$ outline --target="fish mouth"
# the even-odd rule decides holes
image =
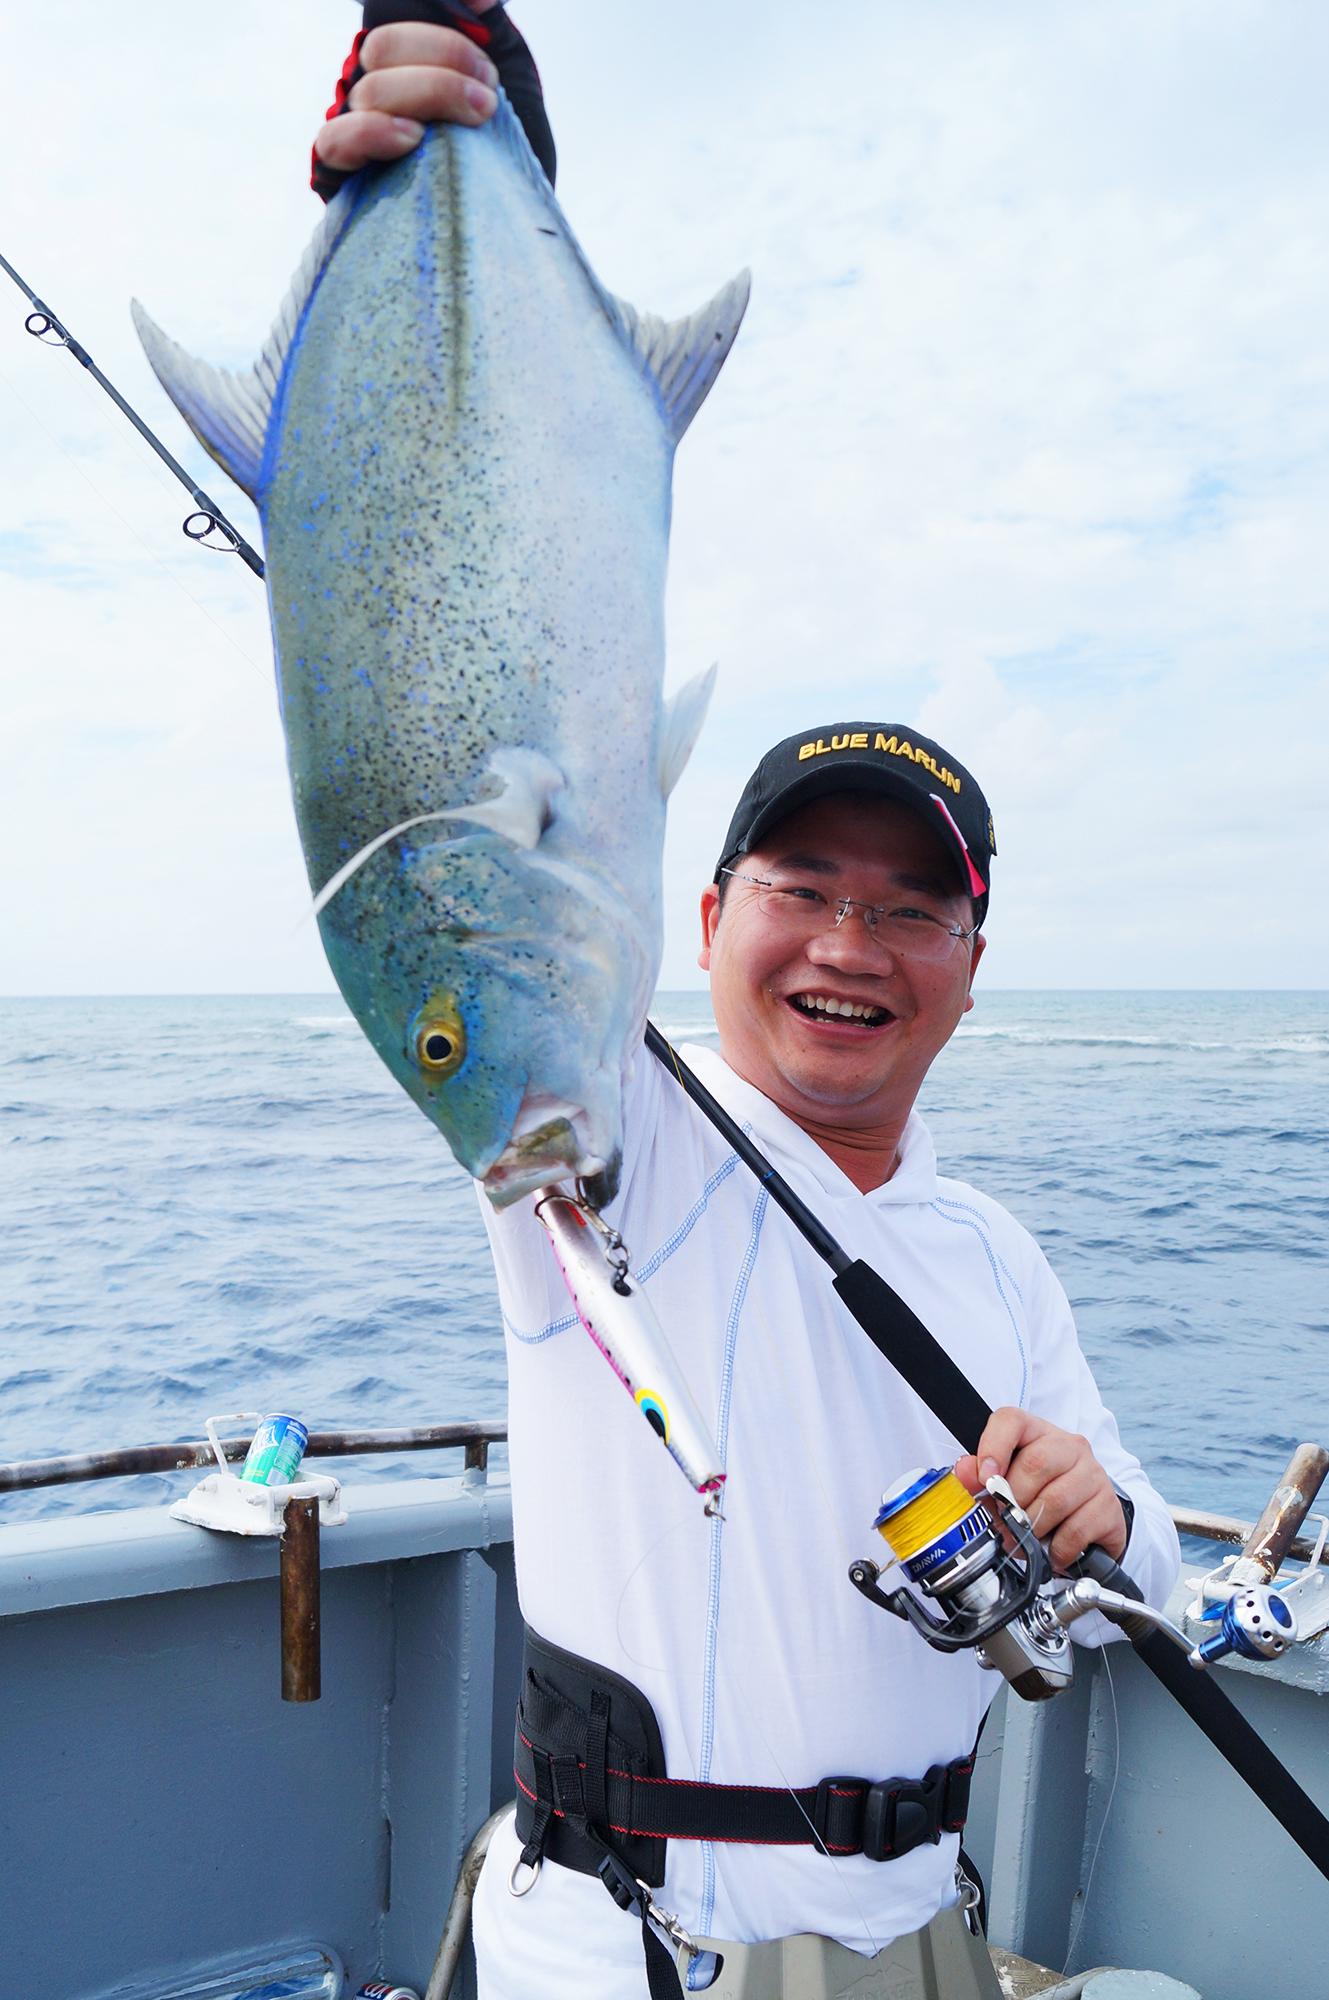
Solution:
[[[522,1101],[507,1144],[481,1180],[487,1195],[496,1208],[505,1207],[538,1188],[573,1177],[587,1184],[587,1194],[597,1208],[604,1206],[616,1194],[622,1157],[616,1149],[611,1159],[592,1142],[587,1111],[543,1092],[530,1092]]]

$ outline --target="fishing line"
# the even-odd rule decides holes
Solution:
[[[192,540],[203,542],[215,529],[258,577],[264,577],[264,561],[202,489],[98,367],[87,352],[49,306],[34,293],[8,260],[0,253],[0,266],[35,308],[24,321],[27,332],[47,346],[61,346],[85,369],[194,500],[196,511],[182,523],[183,532]]]
[[[104,509],[118,520],[150,558],[186,596],[202,616],[259,676],[265,684],[270,684],[270,670],[255,658],[214,615],[179,576],[159,550],[121,510],[114,500],[104,493],[80,461],[18,391],[5,371],[0,368],[0,379],[21,408],[95,495]]]
[[[816,1849],[832,1866],[839,1889],[852,1916],[873,1954],[881,1949],[867,1913],[854,1890],[842,1857],[831,1853],[797,1794],[798,1790],[785,1769],[720,1642],[718,1610],[707,1605],[706,1630],[716,1666],[760,1742],[774,1772],[808,1826]],[[822,1473],[819,1457],[801,1416],[802,1399],[794,1393],[781,1341],[775,1339],[761,1349],[763,1365],[770,1365],[783,1392],[785,1405],[792,1415],[793,1427],[803,1449],[803,1465],[811,1474],[809,1485],[817,1497],[832,1544],[840,1539],[841,1526],[838,1512]],[[615,1616],[615,1633],[624,1655],[637,1667],[663,1673],[663,1666],[638,1657],[624,1637],[621,1614],[626,1596],[646,1562],[689,1520],[687,1516],[653,1540],[634,1566],[620,1591]],[[722,1519],[714,1522],[711,1532],[723,1538],[725,1525]]]
[[[707,1630],[716,1632],[715,1660],[724,1673],[731,1693],[736,1694],[779,1780],[808,1824],[816,1848],[831,1863],[841,1890],[852,1913],[874,1953],[881,1950],[865,1912],[854,1893],[840,1857],[831,1853],[799,1798],[793,1784],[718,1643],[718,1623],[708,1616]],[[624,1657],[637,1668],[656,1673],[667,1671],[663,1663],[649,1661],[636,1654],[624,1635],[622,1616],[625,1599],[645,1564],[680,1531],[691,1527],[694,1516],[686,1512],[648,1544],[623,1583],[615,1609],[615,1634]]]
[[[1112,1779],[1080,1900],[1080,1905],[1067,1946],[1063,1977],[1067,1976],[1087,1911],[1089,1895],[1119,1779],[1121,1758],[1121,1736],[1117,1703],[1110,1661],[1111,1646],[1103,1642],[1100,1648],[1112,1705],[1114,1754]]]

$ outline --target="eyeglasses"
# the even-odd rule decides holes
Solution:
[[[978,931],[979,924],[967,928],[914,905],[888,906],[871,904],[848,897],[830,897],[810,882],[775,882],[722,867],[720,873],[755,887],[757,902],[767,919],[791,939],[806,939],[831,928],[838,928],[853,909],[861,912],[866,929],[874,941],[893,954],[938,962],[949,955],[957,942],[970,940]]]

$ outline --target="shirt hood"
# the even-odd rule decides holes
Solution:
[[[819,1144],[758,1089],[737,1075],[716,1050],[688,1044],[679,1051],[720,1104],[741,1124],[778,1167],[796,1167],[814,1179],[828,1198],[838,1202],[868,1203],[881,1208],[927,1203],[936,1196],[938,1183],[935,1149],[928,1129],[916,1110],[910,1112],[901,1140],[898,1165],[890,1179],[866,1194],[859,1190]]]

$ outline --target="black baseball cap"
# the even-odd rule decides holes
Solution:
[[[853,721],[788,737],[765,754],[746,786],[732,818],[715,876],[760,843],[771,827],[790,813],[828,794],[855,791],[891,798],[916,809],[954,851],[966,891],[975,899],[977,921],[985,919],[989,897],[990,865],[996,849],[991,811],[973,776],[936,742],[904,726]]]

